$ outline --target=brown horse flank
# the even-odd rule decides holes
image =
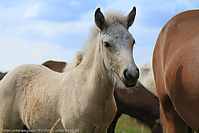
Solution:
[[[132,117],[136,118],[141,121],[145,123],[152,129],[152,133],[160,133],[162,132],[162,128],[159,119],[159,102],[158,97],[149,91],[139,82],[137,82],[136,86],[129,90],[125,89],[121,89],[117,87],[115,88],[114,95],[116,101],[117,107],[118,108],[117,113],[107,132],[108,133],[114,133],[116,124],[117,124],[117,121],[122,114],[126,114]],[[45,66],[53,70],[55,69],[53,67],[59,68],[58,72],[59,71],[63,71],[64,67],[63,68],[64,64],[63,62],[53,62],[52,61],[53,65],[50,65],[46,64]],[[63,65],[60,64],[63,63]]]
[[[61,62],[49,60],[49,61],[44,62],[42,65],[46,66],[50,68],[55,71],[59,72],[63,72],[63,68],[65,68],[67,64],[66,62]]]
[[[188,126],[199,132],[199,81],[198,83],[199,75],[199,60],[199,10],[193,10],[180,13],[167,22],[167,23],[162,29],[157,40],[153,55],[153,68],[156,85],[156,87],[160,102],[161,117],[163,121],[163,126],[164,132],[175,133],[186,133]]]
[[[146,123],[151,129],[152,131],[152,133],[161,133],[162,131],[162,126],[161,126],[159,118],[160,118],[159,109],[159,101],[157,96],[156,96],[145,88],[140,82],[137,82],[136,86],[131,89],[132,90],[123,89],[116,87],[114,92],[114,96],[116,101],[117,107],[118,109],[115,117],[109,128],[107,133],[114,133],[115,127],[117,122],[119,118],[122,114],[126,114],[132,117],[136,118],[142,122]]]

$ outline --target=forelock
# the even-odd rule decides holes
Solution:
[[[104,13],[105,19],[107,26],[110,26],[120,24],[127,28],[127,19],[123,12],[119,11],[109,10]]]
[[[127,26],[127,18],[124,13],[120,11],[108,10],[109,11],[105,11],[104,15],[106,24],[108,26],[112,26],[120,24],[124,26],[125,28],[129,28]],[[86,52],[92,43],[96,38],[100,31],[99,28],[96,27],[96,25],[93,25],[90,29],[87,40],[85,42],[83,46],[83,51]]]

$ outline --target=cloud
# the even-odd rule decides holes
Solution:
[[[30,7],[25,13],[23,17],[26,18],[35,18],[39,16],[39,11],[41,7],[39,6],[41,5],[33,5],[35,6]]]
[[[134,58],[135,62],[139,68],[144,64],[147,62],[152,62],[152,56],[154,47],[153,45],[137,46],[137,44],[134,48]]]
[[[156,41],[158,35],[161,29],[162,28],[152,27],[145,27],[141,25],[140,24],[135,22],[130,29],[131,34],[132,34],[135,39],[136,43],[134,47],[134,55],[135,61],[139,67],[140,67],[147,62],[151,62],[152,61],[152,57],[153,51]]]
[[[51,43],[49,42],[43,41],[37,40],[39,41],[31,42],[27,41],[20,38],[12,38],[12,41],[4,41],[11,38],[7,37],[3,39],[1,37],[0,39],[2,40],[0,45],[1,49],[1,53],[0,60],[1,60],[0,65],[0,70],[2,71],[6,71],[11,70],[17,66],[23,64],[40,64],[48,60],[60,60],[69,62],[72,59],[76,52],[77,48],[73,49],[74,48],[67,48],[67,49]]]
[[[0,47],[1,51],[0,58],[1,62],[0,63],[0,71],[7,71],[11,70],[17,66],[23,64],[40,64],[49,59],[53,60],[61,60],[69,62],[71,61],[77,50],[80,50],[83,43],[86,39],[90,25],[92,20],[88,19],[87,15],[85,15],[90,13],[82,13],[79,21],[69,21],[63,22],[53,21],[41,19],[32,19],[38,16],[40,16],[41,8],[46,6],[42,3],[35,3],[26,7],[21,5],[19,7],[15,7],[9,10],[15,11],[16,14],[22,17],[7,17],[12,15],[12,11],[7,12],[7,15],[0,15],[0,19],[2,16],[2,20],[6,20],[0,22]],[[1,10],[4,12],[8,10],[7,8]],[[20,7],[23,7],[21,10]]]
[[[75,6],[79,5],[79,2],[77,1],[71,1],[70,4],[71,6]]]
[[[81,49],[80,47],[86,39],[87,33],[90,26],[90,22],[68,22],[64,23],[46,22],[39,21],[39,22],[22,25],[16,25],[4,27],[4,33],[0,32],[0,46],[1,50],[0,59],[1,60],[0,65],[0,71],[8,71],[21,64],[28,63],[32,64],[33,63],[40,64],[45,61],[50,59],[59,60],[70,62],[75,54],[77,50]],[[84,34],[84,38],[82,38],[82,34]]]

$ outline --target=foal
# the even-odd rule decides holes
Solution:
[[[114,92],[114,97],[116,101],[117,108],[117,112],[114,119],[108,129],[107,133],[115,133],[115,128],[118,120],[122,114],[126,114],[141,121],[148,125],[151,129],[153,133],[162,133],[162,126],[160,122],[159,104],[159,100],[157,96],[148,90],[139,82],[137,82],[136,86],[130,89],[122,89],[118,87],[115,87]],[[51,65],[49,65],[48,61],[42,64],[51,69],[54,70],[54,68],[59,68],[58,72],[63,71],[64,71],[65,67],[64,66],[65,62],[58,62],[56,61],[52,62],[51,60]],[[80,64],[81,61],[83,57],[82,53],[79,51],[76,55],[78,58],[72,62],[70,62],[74,64],[70,69],[75,67]]]
[[[126,16],[119,12],[109,12],[104,16],[98,7],[95,13],[95,23],[97,27],[94,27],[91,31],[91,35],[85,43],[83,47],[84,56],[81,62],[77,67],[68,70],[63,73],[57,73],[41,65],[22,65],[9,72],[0,83],[0,122],[1,124],[5,120],[3,126],[0,124],[0,129],[24,129],[24,124],[28,129],[38,131],[38,132],[42,129],[50,129],[61,116],[61,120],[57,125],[55,129],[72,130],[76,129],[82,133],[105,133],[108,127],[114,118],[116,111],[116,106],[113,94],[115,82],[117,82],[120,86],[129,88],[135,86],[139,75],[138,69],[134,62],[133,55],[133,47],[135,40],[129,32],[128,29],[133,23],[135,16],[136,10],[134,6],[132,11]],[[4,115],[7,109],[7,113],[4,120]]]

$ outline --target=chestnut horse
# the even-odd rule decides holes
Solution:
[[[199,10],[189,10],[181,13],[175,16],[166,23],[159,34],[155,47],[153,55],[153,68],[156,86],[157,92],[160,102],[161,117],[163,121],[163,128],[164,132],[175,133],[186,133],[188,126],[189,126],[196,131],[199,132],[199,81],[198,83],[199,75],[199,40]]]
[[[139,82],[137,82],[136,86],[130,89],[131,90],[123,89],[116,87],[115,86],[114,95],[116,102],[117,108],[117,112],[115,117],[113,121],[109,127],[107,133],[114,133],[115,131],[115,127],[119,118],[122,114],[126,114],[132,117],[136,118],[142,122],[146,123],[151,129],[153,133],[161,133],[162,131],[162,127],[159,120],[160,116],[159,111],[159,102],[158,97],[149,91]],[[55,71],[54,67],[60,69],[57,69],[58,73],[63,71],[65,67],[64,66],[65,62],[50,61],[46,61],[46,62],[42,64],[49,68]],[[76,62],[78,63],[78,61],[79,61],[80,63],[82,58]],[[80,54],[76,56],[81,56],[81,54]],[[76,66],[76,65],[77,64],[73,65]]]

